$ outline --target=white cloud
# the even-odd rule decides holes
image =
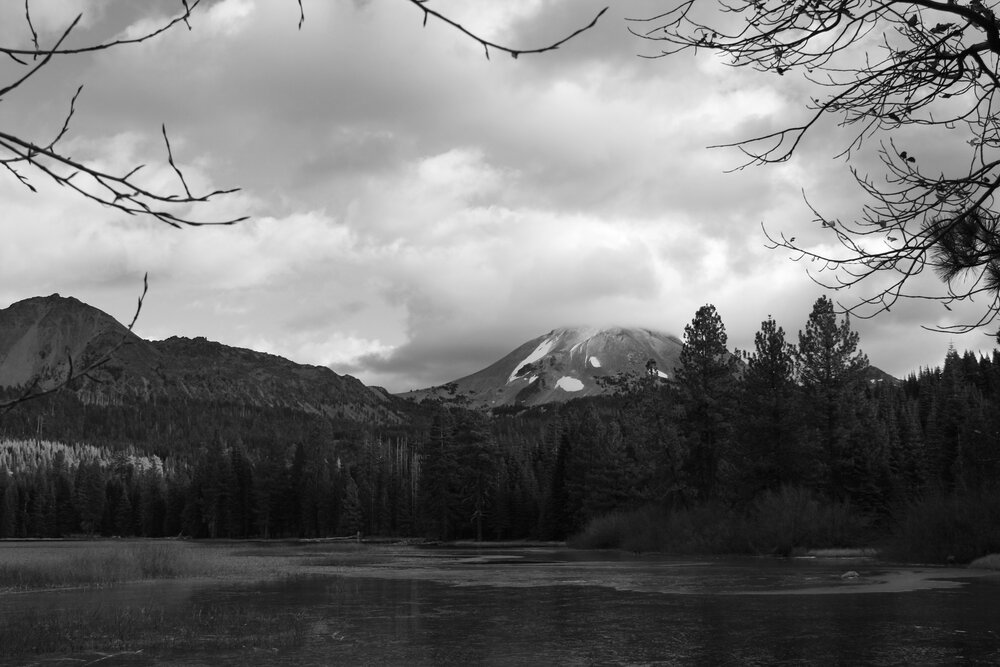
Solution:
[[[791,335],[803,324],[820,289],[783,254],[764,250],[760,222],[819,248],[830,239],[810,218],[800,191],[835,211],[857,203],[843,164],[829,160],[833,137],[812,136],[798,159],[776,167],[723,174],[740,162],[739,152],[707,149],[798,118],[800,85],[734,71],[707,58],[649,61],[633,57],[644,45],[627,37],[620,17],[657,7],[645,1],[614,7],[598,26],[551,55],[485,60],[478,45],[432,20],[424,30],[419,10],[404,3],[308,3],[301,32],[295,3],[226,0],[204,5],[191,24],[147,43],[62,64],[0,107],[0,115],[35,138],[57,131],[75,85],[86,84],[65,148],[76,157],[122,171],[144,162],[143,183],[176,193],[180,184],[166,160],[159,124],[168,128],[175,157],[193,189],[244,188],[198,211],[199,217],[255,216],[249,224],[180,231],[82,203],[63,188],[42,187],[39,196],[1,178],[0,300],[8,302],[40,293],[71,293],[128,320],[143,272],[151,273],[151,293],[138,328],[146,336],[197,335],[274,352],[305,363],[328,364],[397,390],[436,384],[481,368],[525,340],[566,324],[636,324],[679,334],[701,304],[715,302],[736,345],[749,348],[760,321],[772,313]],[[530,1],[435,5],[490,37],[525,45],[545,43],[586,22],[597,4]],[[914,325],[923,311],[913,310],[895,328],[883,320],[865,331],[865,348],[910,363],[922,355],[936,364],[940,339],[923,339]],[[129,3],[101,3],[82,37],[142,32],[164,20]],[[880,340],[910,339],[905,351]],[[5,5],[0,17],[19,16]]]

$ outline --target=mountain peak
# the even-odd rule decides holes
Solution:
[[[126,328],[109,315],[72,297],[63,297],[56,293],[46,297],[35,297],[16,302],[5,309],[0,309],[0,387],[25,385],[36,379],[49,379],[63,376],[72,358],[79,368],[80,361],[99,347],[107,348],[111,339],[121,340],[122,336],[135,338]]]
[[[183,400],[285,408],[358,421],[398,421],[390,400],[384,393],[370,390],[354,377],[338,375],[326,366],[306,366],[272,354],[227,345],[201,337],[187,338],[175,336],[162,341],[144,341],[107,314],[76,299],[55,295],[25,299],[0,310],[0,388],[24,386],[37,381],[43,386],[54,386],[65,380],[71,364],[75,371],[113,351],[111,358],[101,365],[101,382],[81,382],[77,392],[87,400],[144,400],[155,396]]]
[[[647,329],[614,326],[604,327],[573,326],[556,328],[543,335],[526,342],[501,359],[480,371],[441,386],[404,394],[408,398],[418,400],[429,398],[466,401],[476,407],[496,407],[514,405],[532,405],[606,393],[608,389],[600,382],[601,378],[622,373],[644,374],[649,360],[653,361],[661,377],[668,378],[677,365],[682,344],[676,337]]]

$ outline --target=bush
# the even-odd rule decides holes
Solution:
[[[887,550],[888,556],[900,560],[939,563],[967,563],[981,556],[1000,551],[1000,488],[952,495],[934,494],[903,508]]]
[[[793,486],[783,486],[777,491],[766,491],[753,504],[751,519],[750,541],[755,553],[790,555],[796,550],[806,548],[830,548],[855,546],[863,540],[867,522],[848,502],[824,501],[809,489]]]
[[[589,523],[582,532],[568,540],[568,545],[575,548],[618,548],[639,553],[650,551],[680,554],[713,553],[746,553],[747,545],[741,524],[720,504],[712,503],[666,512],[653,506],[629,512],[616,512],[596,518]]]
[[[1000,554],[994,553],[975,559],[969,564],[969,568],[979,569],[1000,570]]]
[[[826,502],[811,491],[800,487],[784,487],[777,491],[764,492],[744,513],[719,502],[703,503],[686,508],[669,511],[651,507],[629,512],[614,512],[594,519],[577,535],[568,540],[568,545],[577,548],[619,548],[635,552],[652,551],[679,554],[770,554],[789,555],[799,548],[823,548],[857,546],[864,539],[867,522],[849,503]]]

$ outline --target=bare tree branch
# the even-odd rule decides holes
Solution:
[[[233,224],[245,220],[246,216],[220,220],[199,220],[191,216],[190,210],[219,196],[231,193],[237,189],[220,189],[202,194],[193,193],[175,159],[164,125],[162,129],[169,164],[181,182],[183,194],[163,192],[142,186],[135,179],[142,165],[123,173],[111,172],[74,159],[62,150],[59,143],[68,134],[78,99],[82,91],[82,86],[77,89],[70,102],[69,109],[55,138],[43,144],[0,129],[0,164],[23,185],[33,192],[38,191],[27,175],[34,172],[61,186],[68,187],[85,198],[122,213],[151,217],[174,227]],[[0,88],[0,101],[4,101],[57,57],[75,56],[145,42],[181,24],[191,27],[189,19],[201,0],[181,0],[183,12],[152,30],[136,37],[122,37],[86,46],[64,46],[83,18],[78,14],[49,49],[42,46],[31,17],[31,0],[25,0],[25,21],[29,30],[32,48],[19,48],[0,45],[0,51],[27,67],[26,57],[35,61],[25,73]]]
[[[1000,26],[992,3],[919,0],[720,0],[709,16],[702,4],[684,0],[668,11],[648,19],[631,19],[630,32],[661,47],[646,57],[660,58],[687,50],[707,50],[727,56],[731,65],[781,75],[799,72],[824,95],[811,98],[808,118],[801,124],[722,146],[740,150],[747,159],[735,168],[789,161],[821,119],[830,115],[853,133],[839,156],[851,162],[866,142],[877,138],[884,179],[851,170],[865,201],[857,218],[846,222],[826,217],[810,205],[815,222],[835,238],[843,252],[834,256],[813,251],[788,237],[766,233],[770,247],[790,250],[794,260],[807,260],[829,277],[819,282],[830,289],[846,289],[881,276],[895,276],[877,294],[843,307],[859,317],[870,317],[889,310],[900,300],[936,300],[949,310],[954,302],[980,300],[982,318],[944,330],[970,330],[991,323],[1000,313],[1000,284],[990,278],[1000,254],[1000,246],[992,242],[997,216],[996,190],[1000,181],[1000,71]],[[918,136],[913,131],[950,130],[963,128],[971,140],[953,142],[969,156],[963,167],[945,169],[924,161],[917,148],[896,144]],[[942,278],[942,293],[930,294],[910,290],[911,280],[929,266]],[[977,238],[978,250],[956,259],[941,251],[955,250]]]
[[[576,30],[565,37],[547,46],[525,49],[516,49],[487,40],[470,31],[461,24],[445,15],[440,13],[429,7],[429,0],[406,0],[417,7],[423,12],[423,23],[426,27],[428,17],[433,17],[447,24],[483,46],[486,59],[490,58],[490,49],[508,54],[516,59],[521,55],[543,53],[555,50],[580,34],[593,28],[601,17],[608,9],[608,6],[601,9],[588,24]]]

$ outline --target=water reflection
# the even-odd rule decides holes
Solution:
[[[249,607],[274,617],[301,619],[296,641],[277,649],[177,650],[152,651],[121,664],[254,664],[544,665],[617,664],[1000,664],[1000,616],[996,612],[1000,578],[956,570],[887,567],[873,562],[634,558],[625,555],[544,550],[488,551],[396,549],[341,563],[317,553],[301,576],[262,585],[166,585],[164,603],[194,610],[214,605]],[[846,582],[839,577],[847,569],[859,570],[859,579]],[[12,612],[10,598],[0,596],[0,615]],[[119,603],[128,605],[130,587],[119,587]]]
[[[995,581],[979,580],[962,589],[934,589],[903,594],[762,596],[678,595],[618,591],[600,587],[552,586],[537,587],[453,586],[425,580],[344,578],[320,587],[314,582],[301,582],[284,592],[313,606],[322,620],[315,627],[322,628],[295,658],[318,664],[335,656],[346,663],[441,664],[862,664],[996,664],[1000,659],[1000,642],[993,606],[998,589]]]

